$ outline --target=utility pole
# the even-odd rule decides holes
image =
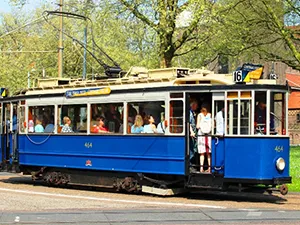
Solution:
[[[59,20],[60,22],[60,29],[59,38],[58,51],[59,49],[58,56],[58,77],[61,78],[63,77],[63,45],[63,17],[61,13]],[[60,12],[63,12],[63,0],[60,0],[59,6],[60,8]]]
[[[86,75],[87,59],[87,50],[86,52],[87,44],[87,27],[85,27],[84,30],[84,48],[85,46],[84,50],[83,65],[83,73],[82,77],[84,81],[86,79]]]

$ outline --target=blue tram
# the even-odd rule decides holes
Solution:
[[[1,99],[2,130],[1,135],[1,169],[12,170],[32,175],[32,179],[41,180],[52,185],[86,185],[113,188],[120,191],[135,192],[141,191],[155,194],[168,193],[163,190],[189,190],[203,188],[208,189],[245,191],[249,190],[270,191],[278,190],[283,194],[287,193],[287,183],[291,183],[289,172],[289,144],[287,113],[288,87],[281,85],[276,85],[276,81],[254,78],[245,83],[235,83],[230,75],[213,74],[209,71],[171,68],[136,72],[130,71],[121,78],[90,81],[63,80],[63,84],[58,80],[40,80],[38,87],[21,91],[12,96]],[[208,134],[210,158],[209,162],[206,153],[204,167],[210,172],[200,172],[197,146],[192,146],[200,136],[191,137],[190,104],[192,98],[197,102],[199,107],[194,110],[195,115],[199,114],[201,105],[205,103],[211,115],[211,130]],[[222,119],[223,133],[217,132],[216,115],[222,110]],[[145,123],[138,118],[145,118],[148,114],[152,118]],[[140,127],[141,131],[136,133],[134,127]],[[68,132],[64,132],[64,125],[68,127]]]

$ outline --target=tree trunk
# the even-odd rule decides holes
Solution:
[[[172,67],[172,59],[174,58],[175,50],[175,49],[172,42],[172,35],[168,36],[166,35],[162,35],[160,38],[160,43],[161,41],[160,48],[160,53],[159,51],[160,57],[160,67],[163,68],[167,68]]]
[[[174,57],[170,57],[164,54],[164,55],[161,56],[160,63],[160,67],[163,68],[167,68],[172,67],[172,58]]]

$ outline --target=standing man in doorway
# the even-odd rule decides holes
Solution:
[[[219,107],[221,110],[217,112],[215,120],[216,120],[216,135],[224,135],[225,129],[225,123],[224,118],[225,120],[224,111],[224,102],[220,102]]]
[[[194,160],[194,156],[197,151],[197,140],[196,136],[197,132],[196,125],[196,111],[198,108],[198,104],[197,100],[193,99],[191,99],[190,104],[190,117],[189,115],[190,131],[190,170],[191,172],[196,171],[195,168],[192,167],[192,160]]]

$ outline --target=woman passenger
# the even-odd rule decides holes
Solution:
[[[71,123],[71,119],[67,116],[66,115],[63,119],[64,125],[61,130],[61,133],[72,133],[73,131],[71,127],[70,128]]]
[[[134,123],[131,127],[131,133],[143,133],[144,131],[143,124],[143,120],[141,116],[142,115],[136,115]]]
[[[155,121],[152,115],[147,115],[144,120],[145,122],[144,129],[144,133],[157,133],[156,124],[155,126]]]
[[[204,104],[203,104],[201,109],[201,113],[199,113],[197,119],[198,139],[198,152],[200,155],[200,172],[204,172],[204,163],[205,155],[207,155],[208,166],[208,170],[206,172],[210,173],[211,171],[211,138],[210,136],[212,124],[211,115],[208,111],[208,106]]]
[[[108,131],[108,130],[105,126],[105,118],[102,116],[98,116],[96,119],[97,123],[98,124],[93,127],[93,131],[91,132],[96,133],[107,133]]]

